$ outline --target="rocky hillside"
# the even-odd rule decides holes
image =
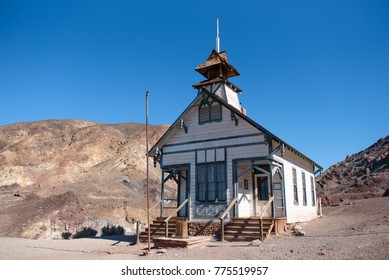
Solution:
[[[389,187],[389,136],[379,140],[374,144],[365,150],[351,156],[347,156],[345,160],[332,166],[320,176],[317,179],[318,194],[322,199],[324,205],[336,204],[345,200],[368,198],[382,196]]]
[[[33,238],[50,238],[55,237],[68,228],[73,232],[77,227],[90,226],[98,229],[109,224],[121,225],[128,230],[133,230],[132,224],[134,219],[140,218],[145,220],[146,195],[145,186],[146,171],[145,152],[145,125],[128,123],[115,125],[108,125],[79,121],[50,120],[30,123],[21,123],[0,127],[0,236],[9,236]],[[154,202],[158,200],[160,187],[160,170],[153,167],[150,159],[150,177],[152,198]],[[150,126],[150,146],[166,131],[169,126]]]

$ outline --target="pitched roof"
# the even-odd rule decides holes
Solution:
[[[269,136],[277,142],[284,145],[310,162],[319,169],[322,170],[323,168],[318,164],[308,157],[294,148],[262,126],[257,123],[253,120],[234,107],[230,105],[221,98],[205,89],[203,89],[206,93],[209,96],[216,101],[224,106],[235,114],[265,134]],[[180,124],[181,119],[183,119],[186,114],[202,99],[202,95],[198,94],[196,97],[184,111],[171,126],[152,148],[149,152],[149,156],[154,156],[157,147],[164,146],[170,135],[175,127]]]
[[[224,78],[227,78],[240,75],[238,71],[228,62],[228,59],[225,51],[217,53],[214,49],[207,60],[200,65],[195,68],[195,70],[207,78],[207,74],[210,68],[217,65],[222,65],[225,71],[226,77]]]
[[[243,91],[235,85],[233,84],[228,80],[223,78],[218,77],[210,80],[205,80],[201,82],[199,82],[193,85],[194,88],[199,88],[202,86],[208,85],[210,84],[214,84],[218,83],[223,82],[232,89],[236,92],[240,93]]]

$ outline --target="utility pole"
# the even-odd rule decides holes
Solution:
[[[151,251],[151,243],[150,214],[150,201],[149,182],[149,158],[148,160],[149,154],[149,146],[148,127],[148,101],[149,93],[150,92],[146,91],[146,178],[147,176],[146,181],[147,203],[147,214],[148,234],[148,253],[152,252]]]

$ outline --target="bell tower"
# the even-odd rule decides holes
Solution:
[[[227,102],[230,105],[241,111],[242,110],[238,95],[243,91],[227,80],[232,77],[240,75],[239,73],[229,62],[225,51],[220,51],[219,24],[218,18],[216,24],[216,49],[212,51],[207,60],[194,69],[207,79],[193,85],[194,88],[198,89],[199,94],[201,94],[203,88],[216,95]]]

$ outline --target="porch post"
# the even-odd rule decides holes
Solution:
[[[237,167],[237,163],[235,162],[233,162],[233,198],[231,199],[237,198],[238,194],[238,181],[237,174],[238,172]],[[238,213],[239,209],[238,207],[238,203],[235,203],[234,208],[234,215],[236,218],[239,214]]]
[[[285,184],[285,167],[286,166],[282,165],[282,184],[281,188],[282,187],[283,203],[283,208],[284,206],[283,211],[284,217],[287,217],[287,212],[286,201]]]
[[[253,201],[253,206],[254,216],[257,216],[257,202],[256,191],[256,187],[258,188],[256,181],[254,169],[254,160],[251,164],[252,183]]]
[[[270,182],[269,181],[270,187],[270,195],[272,196],[274,195],[273,184],[273,165],[271,161],[269,163],[270,176],[269,180]],[[275,203],[273,198],[272,205],[272,216],[274,219],[275,215]]]
[[[187,170],[186,173],[186,179],[187,177],[186,184],[186,198],[189,199],[189,200],[186,206],[186,212],[188,219],[189,222],[190,220],[190,201],[191,203],[190,196],[190,170],[191,166],[189,165]]]
[[[163,217],[164,215],[164,186],[165,182],[164,177],[164,170],[162,170],[162,174],[161,187],[161,195],[160,212],[160,217]]]

